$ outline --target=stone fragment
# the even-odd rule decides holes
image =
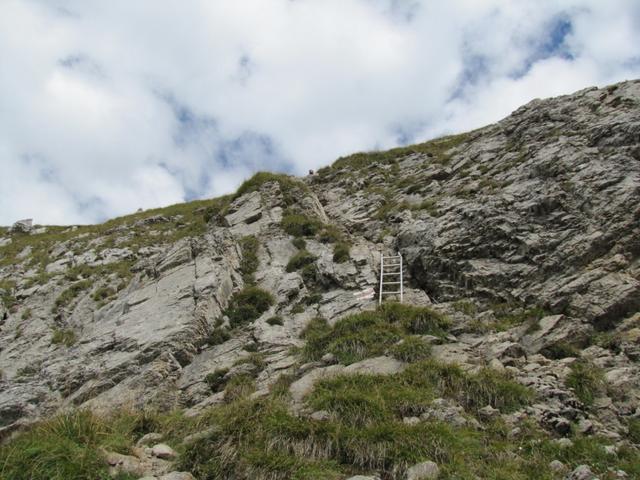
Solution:
[[[439,469],[438,465],[434,462],[430,461],[426,461],[415,465],[411,467],[407,470],[406,476],[407,480],[425,480],[436,479],[439,474]]]
[[[153,446],[151,450],[151,454],[156,457],[162,459],[171,459],[176,458],[177,454],[172,448],[165,444],[160,443]]]
[[[566,478],[568,480],[595,480],[598,478],[593,473],[588,465],[580,465],[571,472]]]
[[[140,447],[142,446],[146,446],[150,444],[158,442],[163,439],[163,435],[159,433],[153,432],[151,432],[144,435],[136,442],[136,446]]]

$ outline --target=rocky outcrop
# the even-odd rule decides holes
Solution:
[[[322,316],[330,327],[344,317],[376,306],[356,295],[364,288],[377,287],[380,252],[401,252],[406,266],[405,301],[413,305],[428,306],[452,319],[448,335],[423,337],[435,359],[474,372],[488,366],[517,380],[537,394],[533,404],[507,415],[488,405],[477,409],[480,420],[501,418],[513,434],[523,419],[532,419],[559,437],[567,434],[573,425],[585,435],[601,434],[617,443],[625,434],[629,419],[638,417],[640,338],[640,81],[630,81],[604,89],[587,89],[569,96],[531,102],[500,122],[472,132],[390,152],[354,155],[304,179],[269,178],[220,203],[199,203],[179,211],[144,212],[95,227],[49,228],[47,235],[1,232],[0,250],[0,435],[6,435],[29,422],[65,407],[184,409],[188,417],[229,399],[218,384],[249,378],[256,384],[252,398],[263,398],[282,375],[290,375],[293,410],[319,421],[327,420],[327,411],[305,412],[301,404],[319,379],[351,374],[396,375],[406,366],[385,354],[343,366],[330,356],[301,366],[296,350],[305,344],[301,335],[311,320]],[[113,453],[108,458],[113,469],[160,478],[181,478],[169,472],[169,450],[141,443],[138,460]],[[226,310],[232,297],[250,284],[271,294],[274,302],[256,318],[236,325]],[[408,426],[434,419],[459,427],[480,428],[458,403],[439,398],[423,411],[401,418]],[[566,382],[577,362],[587,362],[602,373],[606,385],[587,406]],[[314,233],[296,241],[282,223],[294,211],[308,218]],[[436,478],[439,468],[427,461],[406,472],[414,478]],[[303,249],[312,260],[309,267],[294,268],[288,262]],[[336,242],[350,245],[348,258],[337,262],[334,250]]]

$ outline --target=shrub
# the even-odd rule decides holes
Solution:
[[[592,405],[596,396],[605,390],[606,384],[603,371],[591,362],[581,359],[572,363],[570,367],[570,372],[565,382],[567,386],[573,390],[576,395],[584,404],[588,406]]]
[[[74,331],[70,329],[61,329],[57,328],[53,330],[51,341],[51,344],[60,344],[66,347],[70,347],[75,344],[77,339]]]
[[[315,262],[316,258],[313,254],[305,250],[301,250],[293,255],[290,259],[286,267],[286,272],[292,272],[300,269],[305,266]]]
[[[236,326],[251,322],[255,320],[266,311],[274,304],[274,298],[270,293],[257,287],[248,287],[233,295],[228,308],[225,313],[229,318],[232,326]]]
[[[411,336],[404,339],[402,342],[395,345],[390,349],[390,355],[401,361],[411,363],[429,358],[431,351],[431,345],[419,337]]]
[[[321,224],[317,219],[311,218],[299,213],[291,212],[286,212],[281,221],[281,226],[285,232],[296,237],[311,236],[315,235],[321,226]]]
[[[283,325],[284,323],[283,318],[280,316],[273,316],[266,320],[267,324],[268,324],[272,326],[279,325]]]
[[[333,257],[333,261],[337,263],[344,263],[350,259],[350,244],[343,242],[339,242],[334,245]]]
[[[216,392],[220,391],[222,386],[226,383],[225,376],[228,373],[229,369],[225,368],[217,369],[213,372],[207,374],[204,379],[207,384],[210,388],[212,392]]]
[[[240,270],[246,283],[253,283],[253,275],[257,270],[259,266],[258,252],[259,246],[259,242],[255,236],[245,236],[240,241],[240,245],[242,254],[242,258],[240,264]]]

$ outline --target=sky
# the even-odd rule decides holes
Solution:
[[[40,224],[94,223],[138,210],[230,193],[256,170],[303,174],[356,151],[384,149],[476,128],[497,121],[531,100],[640,77],[640,1],[632,0],[111,0],[0,0],[0,226],[28,217]]]

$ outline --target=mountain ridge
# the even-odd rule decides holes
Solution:
[[[3,374],[0,396],[0,433],[8,439],[35,420],[69,409],[182,411],[185,418],[216,418],[207,428],[220,428],[217,438],[205,435],[187,448],[174,432],[162,432],[180,452],[179,465],[200,478],[343,478],[351,474],[369,474],[389,478],[412,478],[412,467],[435,461],[442,478],[473,478],[472,467],[496,478],[563,478],[588,463],[602,478],[617,478],[617,468],[636,476],[640,357],[640,80],[528,103],[501,121],[474,131],[384,152],[357,153],[303,178],[259,172],[232,195],[141,212],[92,226],[52,227],[34,234],[0,230],[0,364]],[[406,270],[405,306],[391,303],[379,310],[358,300],[354,293],[377,285],[380,251],[402,253]],[[291,430],[281,439],[262,423],[255,435],[256,452],[242,443],[220,414],[242,424],[240,412],[259,407],[306,430],[313,444],[305,447]],[[495,458],[483,460],[475,443],[479,435],[495,449]],[[382,445],[371,429],[386,428],[398,439]],[[418,446],[438,429],[446,447]],[[340,433],[356,427],[373,436],[357,441]],[[573,443],[564,455],[551,452],[560,438]],[[212,454],[223,445],[233,445],[233,459]],[[503,442],[524,444],[527,455],[509,449]],[[404,398],[380,402],[395,390],[404,391]],[[467,451],[449,436],[471,439]],[[186,428],[191,434],[206,431],[198,422]],[[544,454],[531,451],[537,441],[547,446]],[[617,456],[599,455],[607,447],[616,448]],[[503,453],[513,459],[502,466],[498,460]],[[147,465],[151,460],[140,453],[137,463]],[[533,464],[541,477],[526,476]],[[352,409],[362,403],[366,419]],[[367,390],[379,392],[375,398],[363,396]],[[286,458],[280,465],[270,455]],[[373,388],[370,375],[382,386]]]

